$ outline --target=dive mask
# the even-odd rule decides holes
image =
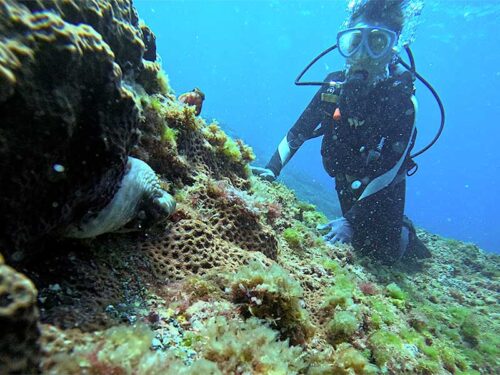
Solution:
[[[395,45],[397,38],[397,34],[391,30],[379,27],[360,27],[356,28],[350,28],[342,31],[337,34],[337,44],[339,52],[346,58],[350,58],[355,54],[363,47],[370,57],[377,59],[387,54]]]

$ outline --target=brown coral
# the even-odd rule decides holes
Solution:
[[[231,141],[237,149],[245,150],[245,159],[234,160],[223,153],[223,146],[229,138],[214,124],[206,125],[203,119],[195,116],[194,109],[188,106],[183,106],[173,101],[171,95],[156,95],[142,98],[142,118],[139,129],[141,134],[138,145],[133,151],[134,155],[150,164],[153,169],[168,181],[172,181],[180,188],[186,185],[192,185],[198,175],[202,173],[218,180],[227,179],[235,186],[239,188],[249,188],[247,165],[251,158],[249,147],[240,142],[240,146]],[[219,141],[214,141],[214,137],[220,137]]]
[[[70,222],[78,222],[84,215],[98,211],[110,201],[124,172],[127,157],[134,140],[139,117],[133,95],[122,83],[122,72],[141,70],[144,45],[137,17],[129,1],[20,1],[7,0],[0,3],[0,115],[0,168],[3,182],[0,189],[0,210],[3,214],[0,229],[0,243],[10,250],[6,255],[13,258],[12,253],[17,250],[16,259],[23,257],[20,249],[27,253],[25,245],[52,234],[59,234]],[[129,81],[135,75],[127,75]]]
[[[91,0],[87,1],[73,0],[28,0],[30,1],[20,1],[34,13],[39,12],[46,14],[50,12],[58,14],[66,23],[75,25],[84,24],[89,26],[98,33],[113,52],[116,60],[124,73],[134,73],[142,68],[142,60],[147,44],[149,52],[155,50],[154,43],[154,37],[149,29],[139,24],[139,18],[131,0]]]
[[[0,264],[0,373],[37,373],[40,351],[38,344],[39,333],[38,324],[38,310],[36,304],[37,292],[33,284],[28,278],[6,265]]]
[[[130,243],[131,238],[111,238],[105,236],[92,244],[92,249],[87,246],[73,244],[73,251],[66,255],[56,258],[50,258],[40,262],[30,270],[39,284],[39,297],[42,321],[66,329],[78,327],[83,331],[93,331],[109,327],[125,321],[129,322],[143,310],[147,292],[144,285],[155,285],[149,260],[144,258],[141,254],[137,254],[135,244]]]
[[[199,219],[185,219],[171,225],[163,235],[154,236],[139,244],[139,250],[151,258],[155,275],[159,280],[168,281],[181,280],[187,276],[196,274],[201,275],[214,268],[219,267],[235,270],[241,265],[257,259],[266,262],[262,253],[255,251],[248,252],[233,244],[220,238],[222,234]]]

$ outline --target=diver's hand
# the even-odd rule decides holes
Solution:
[[[333,220],[326,224],[317,226],[317,229],[321,231],[326,230],[330,230],[327,234],[323,236],[324,240],[332,244],[336,242],[346,243],[350,243],[352,239],[353,234],[353,230],[351,225],[348,220],[343,217]]]
[[[276,179],[274,172],[267,168],[258,167],[252,166],[250,166],[251,170],[253,174],[254,175],[264,180],[271,182],[275,181]]]

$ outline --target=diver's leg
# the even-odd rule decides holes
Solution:
[[[401,244],[401,258],[404,262],[410,259],[419,259],[430,258],[432,254],[422,241],[418,237],[414,225],[408,217],[404,216],[403,219],[402,237]]]
[[[374,226],[376,257],[386,264],[391,264],[397,261],[400,256],[400,247],[402,231],[401,232],[405,202],[406,181],[404,180],[388,188],[384,193],[385,196],[378,200],[378,205],[377,209],[374,213],[375,226]]]
[[[400,258],[400,244],[402,223],[405,201],[405,181],[388,187],[368,198],[363,203],[363,214],[358,218],[354,232],[353,244],[354,248],[364,254],[377,259],[387,264],[392,264]]]

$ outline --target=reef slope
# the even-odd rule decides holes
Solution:
[[[424,262],[385,267],[367,258],[358,258],[350,246],[325,244],[315,227],[327,219],[310,204],[298,200],[293,192],[282,184],[262,182],[250,176],[248,165],[254,157],[251,149],[241,141],[229,138],[216,122],[208,123],[191,108],[178,102],[156,59],[153,33],[141,23],[130,1],[5,1],[0,4],[0,157],[15,164],[2,166],[2,190],[10,199],[2,199],[0,243],[7,262],[0,255],[0,373],[104,374],[499,374],[499,257],[482,251],[474,245],[446,239],[420,230],[418,234],[434,255]],[[157,173],[164,189],[176,197],[177,211],[167,220],[151,217],[148,223],[131,223],[131,232],[106,234],[88,241],[65,239],[62,230],[89,210],[97,210],[109,201],[124,170],[128,154],[147,162]],[[75,167],[82,155],[72,153],[74,141],[89,155],[102,151],[89,167]],[[73,75],[67,67],[55,74],[48,61],[72,61]],[[29,135],[38,148],[22,144],[16,129]],[[13,151],[23,155],[28,164],[16,164]],[[61,177],[54,165],[65,166],[67,175]],[[57,148],[45,144],[48,138]]]

